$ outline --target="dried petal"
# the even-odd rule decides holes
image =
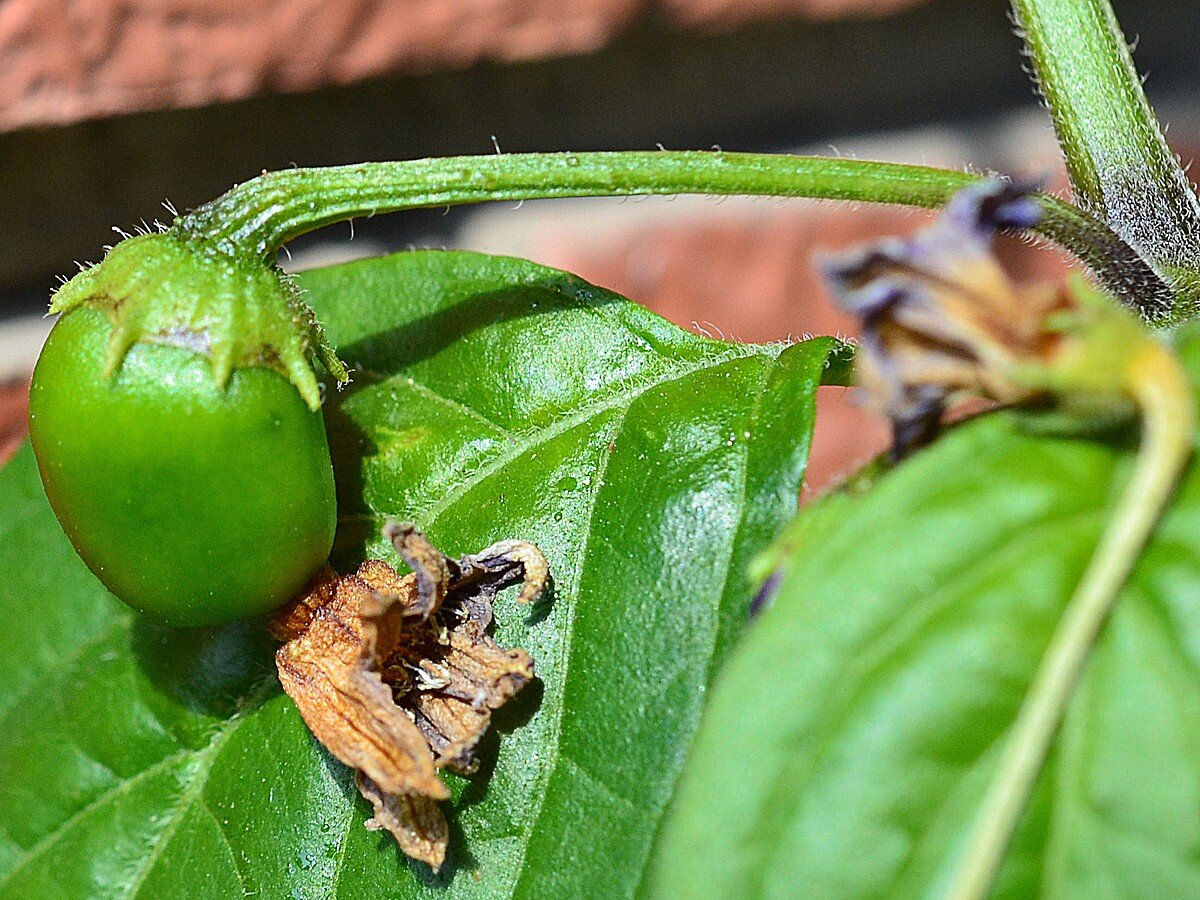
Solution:
[[[379,672],[379,658],[388,656],[394,648],[403,601],[399,599],[383,606],[367,581],[357,575],[339,579],[326,602],[314,611],[306,631],[281,646],[276,654],[277,670],[285,691],[292,698],[309,728],[330,752],[347,765],[366,774],[385,791],[392,793],[420,793],[436,799],[450,796],[437,775],[428,743],[409,717],[394,704],[390,687],[384,684]],[[389,609],[397,627],[381,629],[380,624],[387,621]],[[380,647],[381,631],[392,644]],[[363,609],[377,613],[364,618]]]
[[[523,572],[523,583],[516,599],[521,603],[529,603],[541,595],[549,581],[549,571],[546,559],[536,546],[523,541],[508,540],[499,542],[476,554],[463,557],[456,563],[455,587],[464,586],[468,584],[490,584],[489,602],[501,586],[511,583],[509,580],[518,568]]]
[[[1053,286],[1018,287],[1012,283],[990,252],[990,240],[998,229],[1035,225],[1041,212],[1031,195],[1032,188],[998,180],[967,188],[953,197],[937,221],[907,240],[892,239],[825,264],[840,306],[863,317],[864,332],[857,364],[858,377],[872,404],[893,421],[895,457],[931,439],[949,401],[964,392],[1007,403],[1028,399],[1036,392],[1015,374],[1022,366],[1047,363],[1059,346],[1059,337],[1046,323],[1052,313],[1074,307],[1071,293]]]
[[[439,687],[428,691],[415,690],[399,699],[398,704],[414,713],[414,720],[437,755],[437,765],[465,774],[473,772],[478,766],[475,750],[490,722],[491,712],[504,704],[533,678],[533,660],[522,649],[504,650],[474,621],[468,620],[448,634],[448,645],[440,661],[447,680]]]
[[[338,578],[330,571],[314,579],[307,592],[275,616],[271,632],[285,642],[276,653],[280,681],[314,734],[333,755],[356,770],[359,789],[376,810],[367,828],[389,830],[405,853],[438,869],[444,860],[448,829],[437,800],[448,798],[448,791],[435,772],[444,767],[466,774],[478,768],[476,749],[490,722],[491,714],[533,679],[533,661],[523,649],[503,650],[488,633],[494,595],[503,587],[522,580],[521,600],[533,600],[547,585],[549,570],[538,548],[509,540],[455,562],[444,557],[414,527],[390,524],[385,532],[415,573],[401,577],[385,561],[367,560],[354,575]]]
[[[408,565],[413,569],[418,585],[418,590],[412,606],[406,610],[405,615],[422,619],[426,619],[439,608],[444,599],[450,576],[446,558],[411,524],[389,522],[384,530],[384,537],[388,539]]]
[[[368,777],[359,772],[356,776],[356,784],[361,794],[372,804],[374,815],[363,824],[369,831],[386,830],[392,834],[402,851],[410,857],[426,863],[435,871],[440,870],[445,858],[449,835],[447,822],[436,801],[419,795],[403,794],[390,794],[384,791]]]

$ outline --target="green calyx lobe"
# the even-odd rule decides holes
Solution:
[[[215,383],[223,388],[235,367],[268,368],[281,374],[291,382],[311,410],[320,406],[320,388],[310,359],[315,355],[340,384],[349,380],[346,370],[328,343],[317,320],[285,273],[253,256],[233,254],[173,230],[134,237],[114,246],[101,263],[78,274],[56,293],[49,312],[61,314],[82,306],[102,312],[113,323],[105,360],[106,376],[114,375],[135,343],[174,345],[207,356]]]

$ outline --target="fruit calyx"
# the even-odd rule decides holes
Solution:
[[[310,359],[315,355],[339,384],[349,381],[347,370],[335,354],[312,310],[304,303],[295,284],[283,271],[250,255],[236,255],[173,229],[129,238],[114,246],[99,264],[86,269],[64,284],[53,297],[49,313],[65,313],[82,305],[103,312],[113,324],[105,361],[106,378],[116,374],[129,350],[138,342],[176,346],[207,356],[215,383],[225,386],[234,367],[262,367],[275,370],[290,381],[310,408],[318,409],[322,393]]]

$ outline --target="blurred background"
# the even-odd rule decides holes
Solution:
[[[266,169],[455,154],[549,150],[696,148],[821,153],[1046,176],[1055,187],[1064,186],[1051,129],[1030,88],[1003,0],[0,0],[0,222],[0,456],[23,435],[28,375],[49,323],[42,314],[57,276],[74,273],[76,260],[98,260],[115,227],[131,231],[141,219],[169,221],[164,200],[183,211]],[[548,201],[395,214],[334,227],[295,242],[289,267],[302,268],[413,247],[456,247],[522,256],[572,271],[641,302],[688,329],[748,341],[854,331],[831,307],[812,269],[812,254],[921,225],[924,213],[803,201],[657,199]],[[1200,4],[1193,0],[1114,0],[1152,98],[1185,162],[1200,148]],[[845,388],[823,388],[808,490],[818,491],[883,446],[885,429],[855,407]],[[1013,243],[1003,251],[1026,278],[1056,272],[1065,264],[1056,253]]]

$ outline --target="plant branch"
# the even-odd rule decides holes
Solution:
[[[181,231],[235,253],[250,252],[266,259],[291,238],[334,222],[404,209],[544,198],[673,194],[758,195],[888,203],[930,208],[939,207],[956,191],[983,178],[973,174],[918,166],[818,157],[697,151],[653,151],[494,155],[369,163],[339,167],[282,170],[251,179],[176,222]],[[1088,264],[1105,287],[1154,321],[1171,308],[1171,291],[1136,253],[1101,222],[1061,200],[1042,193],[1038,198],[1046,213],[1038,231]]]
[[[1126,389],[1141,412],[1142,439],[1135,467],[1117,509],[1053,635],[1005,745],[996,774],[988,786],[948,896],[952,900],[982,900],[990,893],[1004,856],[1046,758],[1050,746],[1101,629],[1174,490],[1192,454],[1196,427],[1196,410],[1189,378],[1171,351],[1149,338],[1128,364]]]
[[[1195,312],[1200,300],[1200,201],[1157,123],[1109,0],[1013,0],[1013,8],[1033,63],[1036,79],[1051,112],[1078,205],[1107,224],[1149,261],[1179,295],[1184,308],[1172,315],[1177,321]]]

